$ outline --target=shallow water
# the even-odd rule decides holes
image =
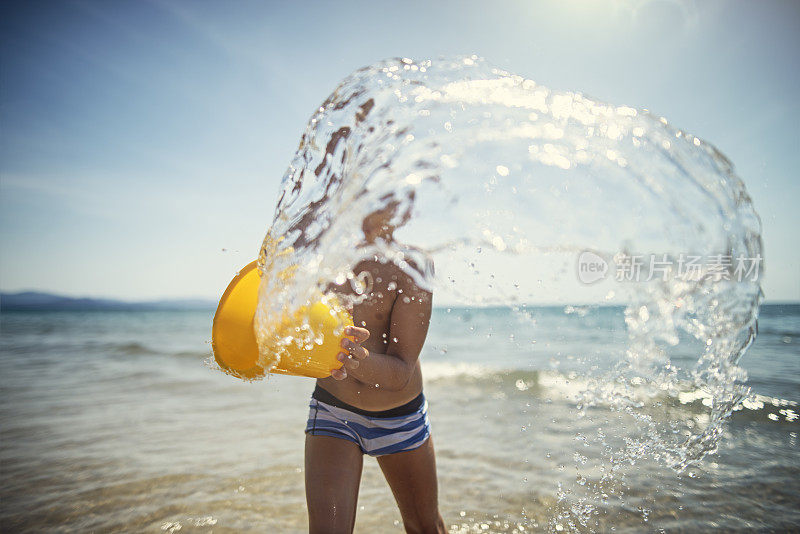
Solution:
[[[245,383],[208,368],[210,312],[2,313],[0,351],[4,371],[0,377],[2,442],[0,446],[0,524],[8,531],[167,531],[181,526],[180,532],[303,532],[306,526],[302,465],[305,419],[313,380],[278,376],[258,383]],[[588,485],[598,482],[602,472],[585,468],[606,454],[592,438],[602,428],[611,443],[639,432],[609,406],[596,406],[579,418],[575,400],[583,386],[570,376],[569,363],[584,356],[612,355],[626,340],[622,308],[591,308],[582,317],[558,307],[530,309],[538,329],[532,349],[518,344],[519,327],[508,320],[512,310],[437,309],[422,361],[437,453],[443,515],[452,532],[557,531],[559,514],[580,498],[580,475]],[[642,458],[604,487],[608,503],[600,498],[582,530],[697,532],[719,527],[730,531],[783,530],[800,527],[796,504],[800,498],[797,405],[800,388],[800,306],[764,306],[761,314],[759,338],[742,361],[760,401],[731,414],[717,453],[679,475],[654,459]],[[356,532],[400,531],[398,512],[374,460],[366,461]],[[685,400],[644,408],[649,415],[707,423],[708,410],[700,400]]]

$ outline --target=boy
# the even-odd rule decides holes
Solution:
[[[445,526],[438,509],[438,493],[434,451],[427,414],[427,403],[422,392],[422,378],[418,358],[428,330],[432,304],[432,294],[418,287],[409,276],[391,262],[363,261],[352,270],[371,281],[364,300],[354,306],[352,312],[355,326],[345,332],[356,340],[343,339],[339,359],[345,364],[330,377],[318,380],[311,400],[305,448],[305,481],[310,533],[349,533],[353,531],[364,453],[375,456],[395,497],[407,532],[420,533],[445,533]],[[391,206],[366,217],[363,226],[366,241],[371,244],[378,238],[391,242],[394,228],[387,222],[395,206]]]

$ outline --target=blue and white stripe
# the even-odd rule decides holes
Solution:
[[[424,444],[430,434],[430,425],[427,412],[427,399],[418,410],[412,414],[395,417],[370,417],[354,413],[346,409],[333,406],[312,398],[309,406],[310,410],[306,431],[309,434],[335,437],[350,440],[357,444],[363,452],[372,456],[380,456],[414,449]]]

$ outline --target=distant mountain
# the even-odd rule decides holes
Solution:
[[[0,311],[16,311],[23,310],[48,311],[52,310],[85,311],[97,310],[101,311],[122,310],[212,310],[216,307],[216,302],[203,299],[165,299],[153,301],[136,302],[108,299],[86,298],[79,298],[47,293],[31,291],[13,293],[0,293]]]

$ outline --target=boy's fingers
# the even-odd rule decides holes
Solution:
[[[360,343],[367,340],[370,336],[370,332],[365,328],[357,327],[353,326],[349,326],[345,328],[345,334],[349,335],[354,337],[356,343]]]
[[[331,371],[331,377],[332,377],[337,380],[342,380],[346,378],[347,374],[345,369],[344,367],[340,369],[335,369]]]
[[[352,357],[360,360],[366,358],[369,354],[368,350],[357,343],[355,343],[349,339],[346,338],[341,340],[340,346],[347,351]]]
[[[359,360],[367,356],[358,357],[354,356],[350,356],[341,352],[337,355],[337,359],[345,364],[345,366],[351,369],[356,369],[359,365]],[[367,349],[362,349],[365,353]]]
[[[365,358],[369,355],[369,351],[365,348],[359,345],[350,343],[348,344],[343,344],[345,349],[347,350],[351,358],[361,360]]]

